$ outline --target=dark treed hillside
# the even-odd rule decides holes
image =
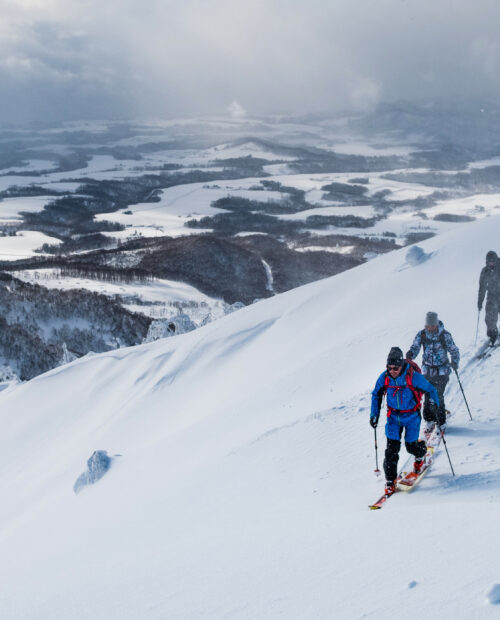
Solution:
[[[151,319],[142,315],[130,312],[114,301],[103,295],[81,289],[65,291],[45,288],[34,284],[25,283],[5,273],[0,273],[0,359],[17,373],[21,379],[29,379],[56,366],[63,361],[64,344],[72,356],[81,356],[91,351],[100,352],[141,343],[147,334]]]

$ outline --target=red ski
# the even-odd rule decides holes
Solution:
[[[400,476],[398,476],[397,480],[396,478],[396,483],[393,491],[389,493],[383,493],[385,494],[381,497],[373,504],[368,507],[372,510],[374,510],[381,509],[382,507],[385,503],[394,493],[398,491],[398,486],[397,486],[400,480]]]
[[[410,456],[403,469],[398,476],[396,480],[395,489],[392,493],[384,494],[379,500],[368,506],[372,510],[381,509],[390,497],[395,493],[399,491],[410,491],[421,480],[432,464],[434,452],[440,444],[442,436],[437,425],[433,430],[427,442],[427,452],[425,458],[425,464],[421,472],[417,474],[412,471],[406,471],[406,469],[413,460]]]
[[[430,467],[432,463],[432,459],[433,453],[435,448],[432,446],[428,446],[427,451],[425,458],[425,462],[424,466],[420,472],[416,473],[413,471],[407,473],[403,472],[397,484],[398,490],[404,491],[408,491],[412,489],[422,478]]]

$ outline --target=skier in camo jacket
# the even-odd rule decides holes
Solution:
[[[422,370],[424,377],[436,387],[439,396],[438,423],[444,431],[446,424],[446,414],[444,398],[444,393],[452,369],[457,370],[460,359],[460,353],[450,332],[446,331],[442,322],[438,318],[437,313],[428,311],[425,322],[425,328],[418,332],[410,349],[406,354],[406,358],[411,360],[416,358],[419,353],[421,347],[423,347]],[[431,409],[428,398],[426,396],[423,412],[423,416],[426,423],[424,430],[427,434],[431,432],[436,421],[435,413]],[[451,361],[447,358],[450,352]]]

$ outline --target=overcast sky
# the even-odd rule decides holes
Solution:
[[[500,96],[500,0],[266,0],[0,0],[0,122],[86,118],[167,117],[223,112],[236,100],[249,114],[327,111],[355,107],[368,107],[381,100],[468,96],[481,99]]]

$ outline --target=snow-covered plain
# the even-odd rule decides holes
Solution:
[[[10,168],[4,169],[4,174],[12,174],[14,175],[19,173],[36,172],[40,170],[50,170],[55,168],[55,162],[48,160],[31,159],[31,160],[26,161],[26,165],[16,168]]]
[[[156,303],[164,302],[195,303],[207,303],[213,299],[187,284],[170,280],[158,279],[143,283],[116,283],[80,277],[62,277],[59,269],[45,269],[31,270],[16,272],[14,276],[27,282],[36,283],[52,289],[62,289],[83,288],[110,295],[136,296],[142,301]]]
[[[86,133],[87,139],[79,154],[88,156],[88,163],[74,170],[59,169],[50,159],[27,159],[22,167],[6,167],[0,171],[0,192],[22,186],[36,185],[48,190],[76,194],[81,181],[91,178],[97,181],[113,181],[147,175],[171,174],[164,168],[173,165],[172,176],[201,169],[214,173],[223,170],[218,160],[250,157],[269,162],[263,169],[270,175],[266,180],[305,191],[305,198],[312,209],[283,217],[288,220],[304,221],[310,215],[327,215],[372,217],[376,204],[361,208],[346,201],[331,201],[321,188],[331,182],[348,183],[360,175],[367,180],[367,199],[387,189],[391,200],[401,201],[427,197],[440,188],[406,182],[384,179],[384,172],[361,172],[314,174],[295,174],[290,166],[305,153],[301,149],[321,148],[330,152],[371,156],[400,155],[402,164],[423,145],[393,141],[382,137],[368,139],[346,134],[347,118],[320,122],[292,121],[277,117],[232,119],[221,117],[128,123],[126,132],[119,123],[95,121],[65,124],[61,127],[37,131],[36,138],[42,141],[41,149],[53,157],[74,155],[73,132]],[[220,213],[212,204],[217,199],[228,195],[251,198],[261,201],[284,199],[285,194],[273,191],[250,191],[263,179],[249,177],[236,180],[182,185],[162,190],[160,202],[136,204],[113,213],[98,214],[95,219],[112,221],[124,225],[125,230],[106,232],[107,237],[123,240],[138,237],[179,236],[212,231],[186,227],[186,221]],[[443,233],[463,224],[451,221],[433,221],[436,214],[471,215],[479,219],[496,212],[497,195],[478,195],[445,200],[432,207],[417,208],[410,205],[398,207],[387,213],[378,212],[379,219],[372,226],[359,228],[330,226],[320,230],[304,226],[303,231],[318,236],[336,234],[383,237],[387,232],[402,244],[410,233]],[[0,223],[19,220],[19,211],[35,211],[43,209],[45,197],[8,198],[0,202]],[[9,260],[21,257],[10,246],[13,242],[0,237],[0,253]],[[498,157],[487,160],[470,161],[463,171],[498,163]],[[395,172],[426,172],[426,169],[404,169]],[[22,229],[33,240],[32,231]],[[108,153],[99,152],[105,147],[112,150]],[[26,132],[27,147],[31,134]]]
[[[247,178],[217,183],[196,183],[172,187],[162,191],[160,202],[138,204],[122,211],[97,215],[96,219],[116,222],[125,226],[125,230],[106,234],[119,238],[128,238],[132,235],[155,236],[161,235],[178,236],[199,233],[203,230],[185,227],[186,221],[225,212],[211,205],[218,199],[229,196],[246,198],[259,201],[279,201],[286,194],[268,190],[255,191],[249,188],[259,185],[261,178]],[[443,200],[435,206],[420,209],[418,214],[413,206],[403,206],[390,213],[370,227],[359,228],[331,226],[324,230],[303,228],[314,235],[337,234],[371,236],[382,236],[386,232],[390,232],[403,242],[407,234],[413,232],[422,232],[421,217],[425,218],[425,231],[433,233],[444,233],[458,226],[456,222],[432,221],[433,216],[445,213],[474,216],[479,219],[494,213],[499,200],[499,194],[478,194],[469,197]],[[329,200],[322,187],[331,183],[348,183],[356,172],[346,173],[312,174],[277,174],[267,179],[305,192],[305,198],[314,208],[296,213],[277,215],[280,219],[302,221],[311,215],[372,217],[375,213],[373,205],[351,206]],[[362,173],[369,181],[367,188],[367,199],[379,192],[387,190],[391,192],[391,198],[399,202],[428,196],[439,188],[385,179],[382,173]],[[475,205],[482,205],[483,209],[474,209]]]
[[[55,199],[50,196],[36,196],[32,197],[8,198],[0,201],[0,223],[20,222],[22,221],[21,212],[37,212],[42,211],[46,204],[47,204]]]
[[[192,234],[198,234],[205,231],[185,227],[186,222],[192,219],[199,219],[204,216],[228,212],[211,206],[212,202],[230,195],[245,199],[264,201],[279,201],[282,195],[276,191],[252,191],[247,188],[253,184],[258,183],[259,179],[245,179],[243,182],[239,181],[229,184],[225,182],[220,185],[214,184],[196,183],[174,186],[162,191],[160,201],[153,203],[144,203],[133,205],[129,208],[119,212],[98,215],[95,219],[117,222],[127,227],[125,231],[121,231],[113,236],[130,237],[130,229],[145,236],[157,236],[150,231],[157,231],[157,235],[168,235],[174,237]]]
[[[28,231],[19,231],[15,236],[10,236],[0,237],[0,260],[13,261],[33,256],[42,255],[38,250],[45,243],[53,245],[62,243],[59,239],[37,231]]]
[[[457,618],[491,619],[499,617],[500,419],[498,412],[500,353],[481,363],[471,361],[476,320],[477,279],[487,250],[498,249],[500,217],[491,217],[421,243],[430,259],[410,268],[403,250],[388,254],[347,272],[262,301],[189,334],[137,347],[86,358],[0,392],[0,580],[0,617],[12,619],[250,619]],[[457,475],[453,480],[444,451],[439,451],[432,469],[413,493],[395,495],[382,511],[370,512],[367,505],[381,494],[382,482],[374,477],[373,431],[368,424],[369,394],[393,344],[406,350],[429,309],[436,310],[462,350],[461,377],[475,419],[470,422],[454,378],[449,388],[447,403],[453,414],[447,442]],[[74,495],[73,486],[94,450],[106,450],[113,458],[111,469],[96,485]]]
[[[209,319],[213,320],[222,317],[228,310],[228,305],[224,301],[207,296],[188,284],[171,280],[159,279],[143,282],[112,282],[80,277],[62,276],[60,269],[47,269],[29,270],[15,272],[15,277],[27,282],[37,284],[50,289],[68,290],[73,289],[83,289],[97,292],[111,297],[118,296],[124,306],[132,311],[141,313],[154,318],[170,318],[182,312],[190,317],[193,322],[200,324]]]

